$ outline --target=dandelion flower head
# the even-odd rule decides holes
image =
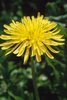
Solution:
[[[35,56],[37,61],[39,62],[41,61],[41,57],[44,53],[45,54],[50,58],[53,59],[54,57],[51,53],[51,52],[53,53],[57,53],[60,51],[55,50],[53,47],[65,44],[62,42],[64,41],[63,36],[64,35],[59,34],[60,30],[57,29],[57,23],[55,22],[48,21],[50,20],[48,18],[44,18],[44,16],[39,14],[38,13],[37,17],[31,16],[32,17],[26,16],[24,16],[21,20],[21,22],[12,20],[12,22],[8,25],[5,24],[4,27],[5,29],[4,30],[5,34],[0,36],[0,40],[1,39],[5,41],[2,43],[0,43],[0,45],[2,50],[6,50],[6,52],[7,50],[6,55],[11,53],[15,54],[19,57],[23,55],[24,57],[24,64],[26,64],[29,58],[29,56]]]

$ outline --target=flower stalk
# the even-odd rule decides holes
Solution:
[[[32,74],[33,84],[35,96],[36,100],[40,100],[38,91],[37,86],[36,73],[35,64],[34,59],[31,67],[32,71]]]

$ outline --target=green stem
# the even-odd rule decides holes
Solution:
[[[33,83],[34,91],[36,98],[36,100],[40,100],[38,91],[37,86],[36,82],[37,84],[36,79],[36,75],[35,64],[33,60],[32,67],[32,73]]]

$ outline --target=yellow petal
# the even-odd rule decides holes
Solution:
[[[11,36],[5,35],[1,35],[1,37],[0,38],[4,40],[8,40],[11,39]]]
[[[51,31],[53,35],[54,35],[58,34],[61,30],[60,29],[56,31],[55,32],[56,28],[55,30]]]
[[[24,64],[26,64],[29,58],[30,48],[27,48],[24,56]]]
[[[7,55],[11,53],[17,48],[19,44],[16,45],[12,48],[7,50],[10,50],[8,51],[7,52],[5,55]]]
[[[10,44],[10,45],[2,47],[0,48],[3,50],[9,49],[9,48],[13,46],[13,44]]]
[[[59,51],[55,50],[50,46],[47,46],[47,47],[51,52],[55,53],[59,53]]]
[[[46,32],[49,31],[57,26],[57,23],[53,22],[45,26],[45,30]]]
[[[38,53],[36,50],[35,56],[36,54],[36,59],[39,63],[41,60],[41,55],[40,57]]]
[[[12,44],[11,40],[10,42],[5,42],[0,44],[0,46],[7,46]]]
[[[9,30],[12,28],[8,25],[4,24],[4,28],[8,29]]]
[[[22,45],[21,43],[16,50],[15,49],[13,53],[16,54],[21,50],[19,49],[23,46]]]
[[[35,51],[33,45],[32,48],[32,52],[31,56],[34,56],[35,55]]]
[[[46,45],[57,46],[65,44],[62,42],[58,42],[57,40],[57,42],[53,40],[47,40],[42,42]]]
[[[47,52],[45,52],[47,56],[51,59],[55,59],[54,58],[48,50],[47,48],[46,51]]]
[[[56,35],[52,36],[52,40],[53,39],[57,41],[64,41],[66,39],[61,38],[64,36],[62,35]]]
[[[49,58],[54,59],[54,58],[49,51],[45,45],[43,47],[42,45],[42,50],[45,54],[46,52],[46,54]]]
[[[17,55],[18,57],[22,55],[23,55],[24,52],[27,45],[28,45],[28,41],[27,41],[23,43],[18,47],[17,51],[13,52],[15,53],[19,53]]]

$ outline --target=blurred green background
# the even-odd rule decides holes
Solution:
[[[65,39],[65,44],[66,45],[56,48],[60,50],[60,53],[58,54],[54,54],[55,58],[54,60],[50,60],[49,58],[44,55],[42,58],[42,62],[40,63],[36,63],[35,68],[36,66],[37,78],[37,84],[40,97],[41,100],[67,100],[67,27],[67,0],[0,0],[0,34],[3,34],[3,24],[9,24],[13,18],[13,20],[21,20],[22,17],[26,15],[26,16],[29,15],[29,16],[34,15],[36,16],[38,12],[39,12],[49,18],[49,19],[58,23],[58,28],[62,29],[61,30],[61,34],[63,34]],[[35,99],[33,87],[32,78],[31,67],[29,67],[33,64],[29,61],[26,65],[23,65],[23,57],[21,57],[19,58],[12,54],[8,55],[9,56],[4,56],[5,52],[0,49],[0,100],[33,100]]]

